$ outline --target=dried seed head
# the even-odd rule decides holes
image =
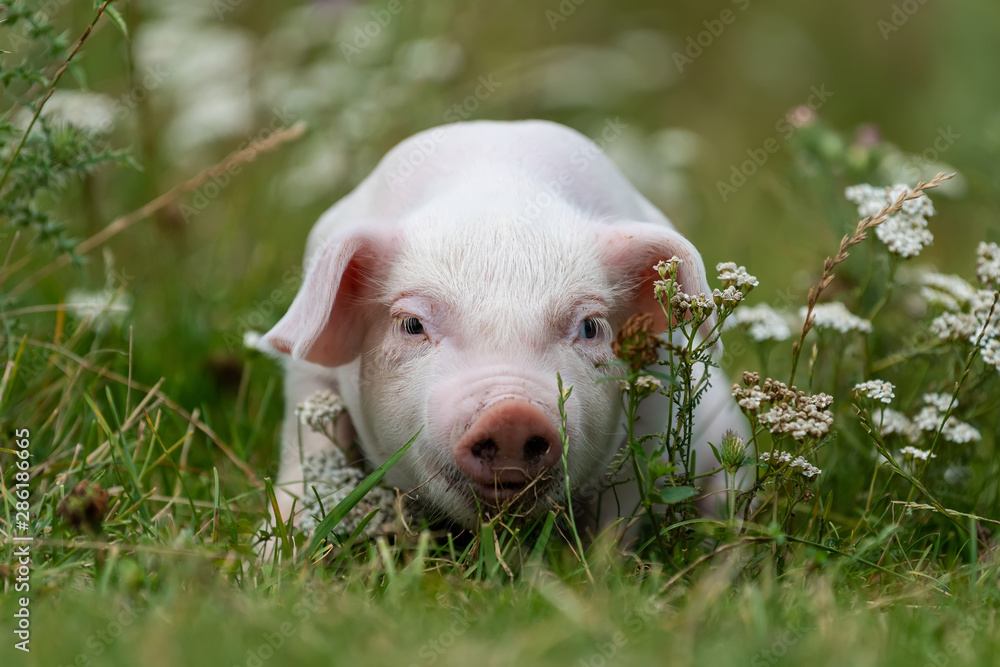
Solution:
[[[641,313],[633,316],[626,321],[612,345],[612,350],[616,356],[627,363],[634,370],[655,365],[659,359],[659,349],[662,343],[653,333],[653,317],[648,313]]]
[[[108,493],[96,482],[85,480],[77,484],[70,494],[61,501],[57,510],[58,515],[63,519],[75,530],[83,529],[95,533],[100,532],[102,523],[106,515],[108,503]]]

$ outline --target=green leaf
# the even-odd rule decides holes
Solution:
[[[666,504],[673,504],[685,501],[691,498],[697,494],[697,489],[690,487],[685,486],[681,487],[667,487],[663,489],[660,494],[660,501]]]
[[[373,472],[325,517],[316,528],[305,553],[310,559],[316,550],[329,534],[358,503],[380,482],[391,467],[396,464],[410,447],[419,435],[419,431],[410,440]]]
[[[125,38],[129,39],[127,24],[117,9],[112,5],[108,5],[105,10],[105,13],[115,25]]]

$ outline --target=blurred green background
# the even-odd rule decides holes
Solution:
[[[308,123],[308,133],[214,184],[209,184],[113,239],[84,266],[65,268],[33,289],[26,302],[58,303],[70,288],[99,289],[105,285],[109,259],[133,301],[134,377],[149,384],[163,376],[167,395],[216,419],[231,410],[248,353],[238,345],[246,329],[267,330],[290,304],[306,235],[319,214],[359,182],[390,147],[414,132],[460,118],[551,118],[597,139],[608,123],[625,128],[604,147],[629,177],[700,248],[707,264],[735,259],[760,277],[762,300],[796,309],[842,233],[857,220],[841,192],[855,182],[912,183],[946,169],[961,175],[936,193],[935,245],[916,261],[971,276],[974,242],[1000,239],[1000,87],[998,83],[1000,4],[986,0],[962,2],[845,0],[835,3],[806,3],[793,0],[685,2],[571,0],[534,2],[257,2],[250,0],[180,0],[118,3],[130,29],[127,40],[108,20],[101,23],[62,86],[99,92],[115,123],[101,138],[115,148],[131,148],[142,169],[105,169],[66,189],[59,211],[78,239],[89,235],[248,142],[301,119]],[[94,14],[87,2],[53,3],[54,20],[75,36]],[[277,369],[267,377],[250,380],[250,393],[276,392]],[[108,346],[127,350],[127,326],[112,330]],[[276,428],[277,403],[270,401],[264,425]],[[39,245],[31,266],[43,266],[51,253]],[[722,196],[719,183],[738,184],[742,168],[746,183]],[[274,430],[261,436],[266,456]],[[37,321],[45,329],[55,320],[50,313]],[[742,369],[738,355],[729,370]]]

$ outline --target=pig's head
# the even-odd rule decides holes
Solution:
[[[372,464],[379,464],[419,431],[413,447],[389,473],[388,480],[404,491],[420,487],[419,496],[452,520],[472,526],[482,509],[512,506],[529,514],[562,499],[566,471],[575,490],[596,484],[622,441],[620,383],[598,381],[616,373],[611,345],[620,326],[637,311],[663,316],[653,297],[654,263],[675,254],[683,259],[679,281],[687,292],[706,291],[704,268],[697,250],[676,232],[654,223],[591,223],[569,213],[542,222],[485,214],[450,221],[443,212],[404,225],[347,232],[329,241],[315,254],[302,287],[286,316],[264,338],[274,349],[326,367],[345,367],[340,388],[365,453]],[[567,403],[568,470],[563,470],[559,424],[557,372],[573,391]]]

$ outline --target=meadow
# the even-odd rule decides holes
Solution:
[[[3,665],[229,665],[304,664],[483,665],[740,664],[1000,665],[1000,247],[1000,92],[993,72],[1000,7],[985,0],[959,3],[848,1],[829,6],[745,0],[708,2],[332,2],[3,0],[0,28],[0,241],[0,423],[0,659]],[[354,504],[378,479],[322,508],[314,533],[272,519],[282,405],[281,365],[244,343],[279,320],[299,288],[305,236],[318,215],[359,182],[390,147],[425,127],[475,118],[556,120],[589,135],[702,252],[715,295],[686,295],[665,256],[656,293],[671,324],[666,346],[638,321],[617,337],[627,445],[617,464],[633,471],[640,493],[634,542],[581,534],[567,507],[556,507],[535,523],[486,516],[479,531],[459,531],[397,509],[359,517]],[[726,488],[705,515],[704,481],[694,474],[687,412],[702,396],[694,367],[713,362],[730,377],[750,435],[714,443]],[[654,444],[668,461],[647,455],[631,429],[636,408],[654,390],[671,397],[671,426]],[[713,315],[723,321],[705,341],[691,333]],[[278,546],[262,559],[262,538]]]

